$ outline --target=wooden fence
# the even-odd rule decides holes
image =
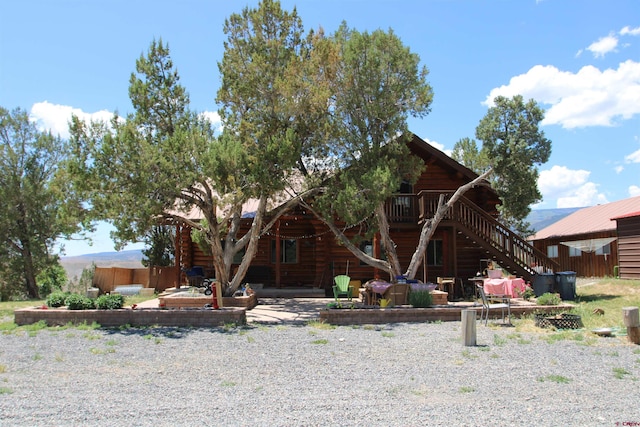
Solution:
[[[112,292],[116,286],[135,284],[140,284],[147,288],[149,284],[149,268],[132,268],[110,267],[106,268],[102,267],[96,267],[93,282],[94,286],[100,289],[101,293],[105,293]]]

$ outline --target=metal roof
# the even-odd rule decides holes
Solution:
[[[616,223],[613,219],[640,211],[640,196],[605,204],[583,208],[547,227],[539,231],[527,240],[539,240],[548,238],[592,233],[596,232],[616,230]]]

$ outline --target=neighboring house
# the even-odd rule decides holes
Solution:
[[[454,206],[438,227],[430,242],[421,267],[416,276],[420,280],[435,282],[439,276],[456,277],[464,281],[482,271],[488,260],[494,260],[511,273],[530,281],[535,273],[534,266],[550,269],[558,268],[556,264],[496,220],[499,199],[495,191],[488,186],[482,185],[469,190]],[[298,208],[279,220],[266,236],[261,237],[258,250],[244,281],[250,283],[262,283],[266,286],[289,287],[311,286],[330,289],[334,275],[347,273],[352,279],[364,282],[377,276],[389,280],[383,273],[361,262],[343,246],[338,243],[333,235],[324,224],[302,208]],[[452,195],[460,186],[477,178],[477,174],[414,135],[409,145],[412,152],[424,160],[425,170],[415,185],[402,185],[398,194],[390,199],[386,205],[391,237],[397,245],[397,251],[402,268],[406,268],[417,245],[423,222],[433,216],[440,194]],[[178,234],[177,255],[182,270],[199,265],[212,275],[211,260],[191,241],[189,228],[182,228]],[[368,253],[381,258],[383,252],[377,238],[361,242],[360,247]],[[363,231],[364,224],[342,225],[347,236],[352,237]],[[244,231],[249,227],[251,219],[247,217]]]
[[[619,277],[625,279],[640,279],[640,211],[636,211],[625,215],[613,218],[616,222],[616,227],[618,238]]]
[[[529,239],[537,249],[547,254],[549,258],[556,260],[560,266],[561,271],[574,271],[578,276],[595,277],[614,276],[614,267],[618,265],[619,255],[619,236],[614,218],[640,211],[640,196],[615,202],[581,209],[557,222],[539,231]]]

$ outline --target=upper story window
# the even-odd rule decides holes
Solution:
[[[547,247],[547,257],[550,258],[558,258],[558,246],[556,245],[552,245]]]
[[[582,255],[582,251],[579,249],[571,247],[569,247],[569,256],[572,257],[577,257]]]

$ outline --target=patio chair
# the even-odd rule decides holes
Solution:
[[[346,295],[349,301],[350,301],[352,297],[351,292],[349,285],[350,281],[350,277],[346,275],[339,275],[334,277],[335,285],[333,285],[333,291],[336,302],[341,295]]]
[[[455,277],[437,277],[438,290],[443,291],[448,293],[448,300],[452,300],[454,296],[455,290]]]
[[[506,295],[488,295],[485,293],[483,285],[478,284],[477,289],[482,301],[481,322],[484,317],[485,325],[487,325],[490,310],[494,309],[495,310],[500,309],[502,316],[502,322],[505,323],[505,308],[508,314],[509,320],[509,324],[511,324],[510,305],[510,297]],[[497,300],[502,301],[499,303],[492,303],[491,300]]]
[[[389,287],[383,294],[383,298],[390,300],[392,306],[402,305],[406,305],[408,302],[408,295],[410,288],[410,284],[405,284],[397,283]]]

